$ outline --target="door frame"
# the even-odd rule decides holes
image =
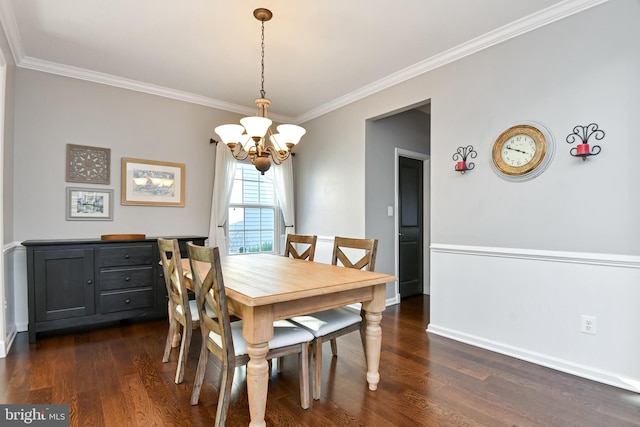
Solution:
[[[430,156],[426,154],[395,147],[394,172],[394,208],[395,212],[394,219],[394,245],[395,253],[394,257],[395,269],[395,276],[399,278],[399,228],[398,219],[399,197],[399,157],[405,157],[423,161],[423,265],[424,269],[423,274],[423,293],[427,295],[430,291],[429,259],[430,255],[430,185]],[[395,280],[395,292],[397,303],[400,303],[399,280]]]
[[[13,301],[7,301],[7,298],[13,296],[13,291],[8,293],[7,288],[14,285],[7,280],[5,273],[5,258],[6,250],[4,242],[4,163],[5,141],[5,117],[7,66],[7,62],[1,48],[0,50],[0,169],[3,173],[0,176],[0,187],[3,196],[0,200],[0,240],[3,249],[0,258],[0,358],[6,357],[17,332],[15,328],[15,318],[7,319],[7,308],[9,304],[13,305]]]

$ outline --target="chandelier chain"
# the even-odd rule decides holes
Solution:
[[[261,98],[265,98],[266,93],[264,89],[264,53],[265,49],[264,36],[264,20],[262,20],[261,33],[261,91],[260,89]]]

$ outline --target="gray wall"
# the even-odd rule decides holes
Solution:
[[[367,121],[366,127],[365,174],[365,234],[367,238],[377,238],[379,243],[375,270],[395,275],[395,226],[396,216],[389,217],[387,213],[387,206],[395,206],[395,147],[423,154],[429,154],[430,117],[426,114],[416,110],[410,110],[381,119]],[[395,287],[390,284],[387,290],[387,298],[395,297]]]
[[[432,241],[443,243],[640,255],[640,222],[635,219],[640,203],[640,192],[635,190],[634,163],[640,152],[640,144],[634,144],[639,95],[638,80],[638,31],[634,23],[640,5],[634,0],[614,0],[474,54],[305,123],[307,131],[304,142],[298,146],[297,165],[298,222],[299,231],[331,235],[345,233],[364,235],[365,203],[364,191],[365,151],[365,124],[368,120],[428,99],[432,99],[431,146],[432,176]],[[534,120],[545,124],[555,136],[557,151],[554,161],[543,175],[529,182],[516,184],[500,179],[490,168],[491,145],[501,131],[521,120]],[[575,125],[596,122],[606,133],[602,153],[586,162],[570,157],[566,137]],[[475,171],[463,176],[454,172],[451,157],[457,147],[472,143],[478,152]],[[342,191],[347,182],[351,191]]]
[[[238,115],[170,99],[25,69],[18,69],[16,83],[14,168],[15,174],[13,207],[15,219],[14,240],[38,239],[95,238],[108,233],[143,233],[149,236],[198,234],[208,235],[215,153],[215,145],[209,143],[214,127],[225,122],[238,120]],[[120,204],[121,157],[182,163],[186,165],[185,207],[124,206]],[[65,182],[66,143],[111,148],[111,177],[109,185],[92,185]],[[65,187],[109,188],[114,190],[114,221],[65,221]]]
[[[3,232],[4,244],[13,241],[14,231],[14,218],[12,209],[14,176],[13,162],[14,152],[14,109],[13,109],[15,94],[15,79],[16,69],[14,65],[8,65],[6,79],[6,95],[4,143],[3,174]]]
[[[612,0],[415,77],[304,124],[308,132],[296,155],[298,232],[330,235],[345,234],[366,237],[369,200],[364,177],[372,169],[365,160],[370,136],[365,124],[368,120],[431,99],[431,318],[430,331],[622,387],[640,381],[640,341],[628,338],[637,335],[633,326],[640,321],[637,305],[640,264],[640,195],[635,167],[640,154],[636,123],[640,113],[640,3],[636,0]],[[556,155],[547,171],[532,181],[516,183],[500,179],[491,168],[491,146],[501,131],[524,119],[541,122],[551,130],[557,144]],[[601,154],[584,162],[571,156],[565,139],[575,126],[594,122],[606,132]],[[452,156],[458,146],[472,144],[478,152],[475,169],[464,175],[454,172]],[[580,333],[580,315],[597,315],[600,327],[596,336]],[[376,261],[391,266],[390,252]]]
[[[640,201],[640,192],[634,190],[638,179],[633,172],[635,160],[640,154],[640,144],[633,143],[637,130],[634,117],[638,113],[640,62],[639,29],[640,1],[614,0],[458,61],[425,78],[442,82],[432,96],[432,152],[434,185],[432,189],[433,242],[504,247],[640,255],[640,222],[636,219]],[[527,183],[511,183],[497,177],[490,167],[491,145],[500,132],[519,120],[534,120],[544,123],[555,136],[557,151],[554,161],[543,175]],[[606,133],[601,154],[585,162],[569,156],[570,145],[564,140],[576,125],[586,125],[596,122]],[[467,141],[478,149],[476,169],[463,177],[451,172],[452,162],[450,157],[459,141]]]
[[[0,30],[0,49],[7,64],[7,69],[5,93],[4,124],[4,131],[3,162],[2,166],[3,198],[2,227],[3,225],[3,244],[13,241],[13,212],[12,208],[13,204],[13,162],[14,140],[13,136],[14,130],[14,97],[15,75],[16,69],[4,32]]]

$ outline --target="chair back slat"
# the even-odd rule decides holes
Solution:
[[[191,316],[188,299],[188,294],[184,280],[179,244],[177,239],[168,239],[158,238],[158,245],[161,258],[165,282],[169,299],[174,306],[182,306],[182,311],[175,314],[182,315],[189,318]]]
[[[187,244],[193,284],[200,317],[203,342],[211,331],[220,337],[219,342],[214,342],[215,346],[209,346],[210,350],[225,363],[235,357],[230,320],[218,247],[204,247],[195,245],[190,242]],[[201,274],[203,270],[199,268],[199,264],[209,264],[205,274]],[[215,314],[214,318],[209,316],[211,312]],[[206,312],[209,307],[209,314]]]
[[[364,269],[370,271],[374,271],[375,267],[375,262],[377,251],[377,239],[359,239],[353,238],[335,237],[332,261],[333,266],[342,264],[346,268]]]
[[[314,261],[316,243],[317,241],[317,236],[290,234],[288,234],[286,242],[284,256],[299,259]]]

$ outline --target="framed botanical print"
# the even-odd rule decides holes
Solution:
[[[121,169],[121,205],[130,205],[169,206],[184,206],[185,178],[185,164],[128,158],[122,158]]]

